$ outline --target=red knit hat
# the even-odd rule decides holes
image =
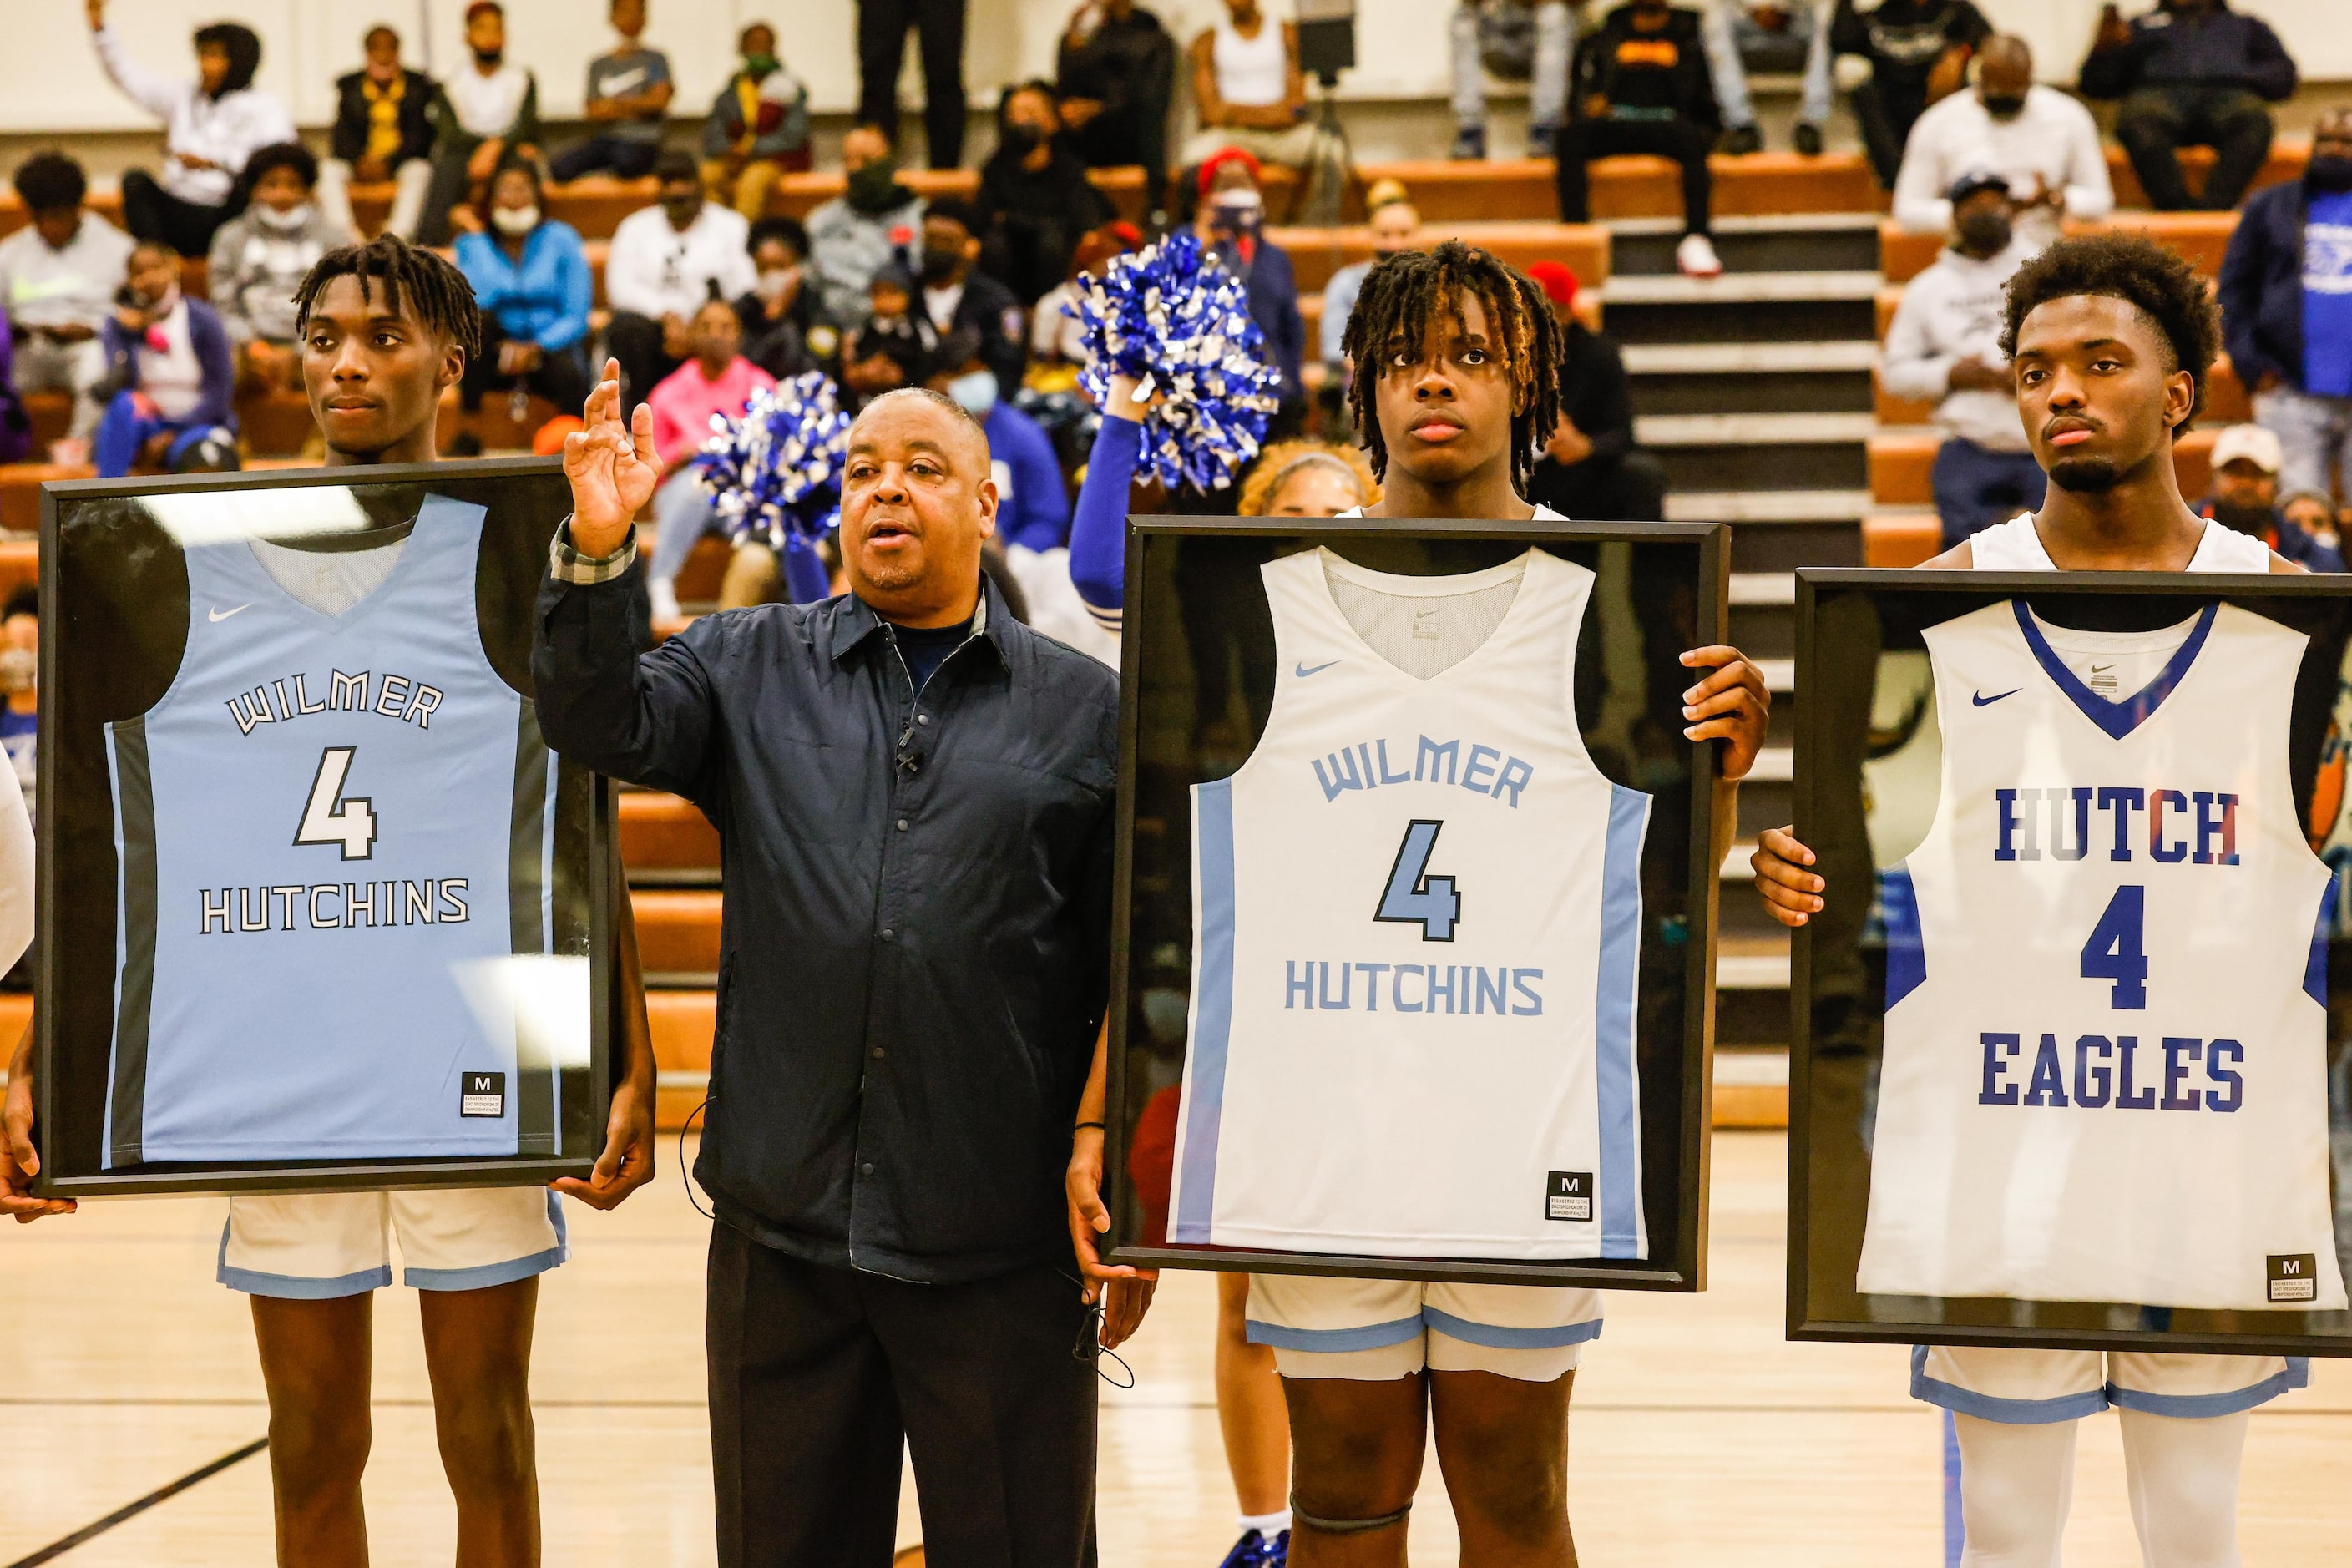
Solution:
[[[1256,157],[1244,149],[1227,145],[1213,153],[1200,164],[1198,174],[1198,192],[1203,199],[1210,195],[1215,176],[1220,169],[1228,163],[1238,163],[1245,168],[1254,184],[1262,184],[1262,164]]]
[[[1574,307],[1579,289],[1577,279],[1565,263],[1552,259],[1540,259],[1526,267],[1526,275],[1539,286],[1549,299],[1563,310]]]

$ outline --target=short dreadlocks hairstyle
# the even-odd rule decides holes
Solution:
[[[389,232],[369,242],[339,247],[324,254],[305,277],[295,295],[298,338],[306,337],[309,321],[320,295],[332,279],[349,276],[359,279],[363,300],[371,298],[374,280],[381,280],[389,311],[413,315],[422,325],[464,348],[470,362],[480,353],[480,313],[471,284],[455,266],[432,250],[415,246]]]
[[[2189,262],[2176,251],[2133,235],[2104,234],[2060,240],[2023,264],[2008,283],[2000,349],[2005,357],[2014,358],[2021,323],[2032,311],[2045,303],[2070,297],[2096,296],[2122,300],[2156,328],[2166,347],[2166,374],[2188,370],[2195,385],[2190,415],[2173,429],[2177,439],[2202,409],[2210,374],[2221,342],[2219,310]]]
[[[1504,354],[1512,386],[1511,475],[1514,489],[1524,496],[1540,447],[1557,426],[1560,411],[1559,366],[1563,352],[1562,332],[1539,286],[1483,248],[1447,239],[1428,251],[1406,251],[1380,259],[1366,277],[1344,331],[1343,349],[1357,369],[1347,394],[1350,418],[1376,477],[1386,480],[1389,456],[1378,418],[1376,387],[1385,364],[1402,344],[1418,350],[1441,319],[1461,327],[1465,294],[1478,299],[1497,348]]]

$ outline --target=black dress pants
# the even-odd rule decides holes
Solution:
[[[1882,187],[1891,191],[1897,179],[1910,131],[1927,107],[1924,81],[1916,85],[1907,80],[1886,82],[1875,77],[1853,89],[1849,101],[1874,174]]]
[[[2162,211],[2235,209],[2268,157],[2273,132],[2273,117],[2260,98],[2238,87],[2168,84],[2139,89],[2126,99],[2118,111],[2115,131],[2153,208]],[[2192,196],[2186,187],[2176,152],[2184,144],[2210,144],[2218,155],[2200,197]]]
[[[722,1223],[713,1226],[708,1273],[707,1355],[720,1568],[887,1568],[892,1557],[904,1444],[918,1477],[927,1562],[934,1568],[1084,1568],[1093,1563],[1097,1368],[1072,1352],[1088,1321],[1072,1268],[1038,1266],[991,1279],[951,1285],[921,1284],[800,1260]]]
[[[206,257],[215,232],[239,211],[231,205],[212,206],[187,202],[164,190],[146,170],[134,168],[121,176],[121,191],[125,226],[136,239],[166,244],[184,258]]]
[[[897,89],[906,35],[910,26],[918,30],[925,95],[924,121],[930,168],[950,169],[960,164],[967,106],[961,67],[968,0],[859,0],[858,37],[861,74],[860,121],[878,126],[896,142],[899,120]]]
[[[1557,181],[1562,222],[1590,222],[1588,162],[1598,157],[1637,153],[1666,156],[1680,164],[1686,232],[1706,234],[1710,227],[1711,178],[1707,159],[1715,140],[1714,133],[1693,121],[1679,118],[1669,120],[1573,120],[1557,132]]]

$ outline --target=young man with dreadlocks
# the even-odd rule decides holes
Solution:
[[[528,1568],[538,1563],[540,1530],[528,1373],[539,1275],[563,1263],[568,1248],[557,1198],[540,1189],[513,1187],[233,1198],[219,1263],[221,1282],[249,1296],[270,1412],[269,1435],[278,1563],[310,1568],[363,1564],[369,1560],[360,1482],[371,1444],[370,1388],[373,1290],[391,1282],[387,1231],[397,1231],[409,1283],[418,1290],[439,1449],[457,1503],[458,1562],[485,1568]],[[332,468],[432,461],[440,395],[457,384],[478,341],[479,313],[466,279],[439,256],[391,237],[328,252],[305,278],[295,298],[303,382]],[[632,918],[624,900],[620,926],[623,988],[615,1032],[624,1058],[602,1152],[589,1180],[561,1179],[552,1189],[610,1210],[652,1175],[655,1075]],[[71,1201],[34,1199],[30,1031],[11,1067],[0,1152],[0,1210],[24,1221],[74,1210]],[[342,614],[384,580],[410,533],[407,523],[386,529],[383,543],[348,552],[303,598],[323,613]]]
[[[2061,241],[2024,265],[2009,282],[2001,350],[2012,364],[2018,416],[2051,485],[2042,509],[1979,531],[1926,563],[1940,570],[2302,573],[2258,540],[2197,516],[2179,490],[2173,444],[2199,411],[2219,342],[2219,315],[2203,282],[2181,256],[2136,237],[2110,236]],[[2112,1405],[2118,1410],[2133,1514],[2147,1562],[2166,1568],[2237,1568],[2237,1487],[2251,1410],[2308,1381],[2304,1361],[2276,1357],[1946,1346],[1915,1349],[1912,1394],[1954,1412],[1960,1447],[1966,1568],[2040,1568],[2057,1562],[2070,1499],[2079,1419]],[[1816,853],[1785,828],[1762,832],[1751,863],[1769,913],[1791,928],[1822,915],[1830,892]],[[2065,664],[2079,685],[2094,659],[2137,659],[2147,691],[2161,696],[2196,654],[2189,622],[2166,637],[2051,635],[2036,654]],[[1895,1188],[1926,1146],[1949,1147],[1949,1131],[1927,1131],[1933,1109],[1920,1094],[1899,1090],[1891,1063],[1877,1096],[1873,1184]],[[1870,903],[1874,889],[1856,875],[1836,896]],[[2199,1170],[2196,1180],[2233,1186],[2245,1172]],[[2033,1211],[2031,1178],[2017,1173],[2011,1194]],[[1822,917],[1858,931],[1858,908]],[[2239,822],[2235,842],[2257,842],[2252,816]],[[2168,1130],[2131,1122],[2138,1137],[2168,1138]],[[2126,1215],[2084,1215],[2125,1228]]]
[[[1250,1341],[1272,1346],[1289,1411],[1294,1460],[1291,1568],[1387,1568],[1406,1562],[1407,1521],[1432,1428],[1460,1531],[1463,1561],[1497,1568],[1572,1568],[1575,1559],[1566,1507],[1567,1412],[1580,1347],[1601,1331],[1599,1296],[1590,1289],[1261,1275],[1252,1279],[1247,1317]],[[1339,515],[1396,520],[1558,517],[1523,499],[1536,456],[1559,417],[1559,330],[1538,287],[1485,251],[1453,242],[1383,258],[1367,277],[1346,331],[1345,348],[1357,371],[1348,406],[1384,490],[1376,504]],[[1769,699],[1760,672],[1735,648],[1715,645],[1681,654],[1683,666],[1710,671],[1682,695],[1686,737],[1724,742],[1717,810],[1727,833],[1736,782],[1749,770],[1764,735]],[[1070,1219],[1083,1269],[1094,1282],[1134,1277],[1133,1268],[1103,1267],[1094,1246],[1109,1217],[1073,1160]],[[1100,1121],[1100,1084],[1090,1086],[1080,1117]]]

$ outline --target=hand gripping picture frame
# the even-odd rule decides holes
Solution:
[[[558,460],[508,459],[55,484],[43,489],[37,852],[37,1193],[56,1197],[532,1184],[591,1171],[605,1123],[616,968],[612,902],[620,893],[609,784],[546,751],[530,700],[530,629],[551,538],[571,506]]]
[[[2352,850],[2345,772],[2352,749],[2352,577],[1801,569],[1799,579],[1794,827],[1830,889],[1793,943],[1788,1335],[1790,1339],[2227,1353],[2352,1355],[2352,1313],[2346,1312],[2347,1031],[2352,970],[2341,884]]]
[[[1138,516],[1129,526],[1106,1155],[1116,1261],[1142,1265],[1375,1278],[1692,1290],[1703,1288],[1717,868],[1715,744],[1682,739],[1683,651],[1725,640],[1729,537],[1721,525]]]

